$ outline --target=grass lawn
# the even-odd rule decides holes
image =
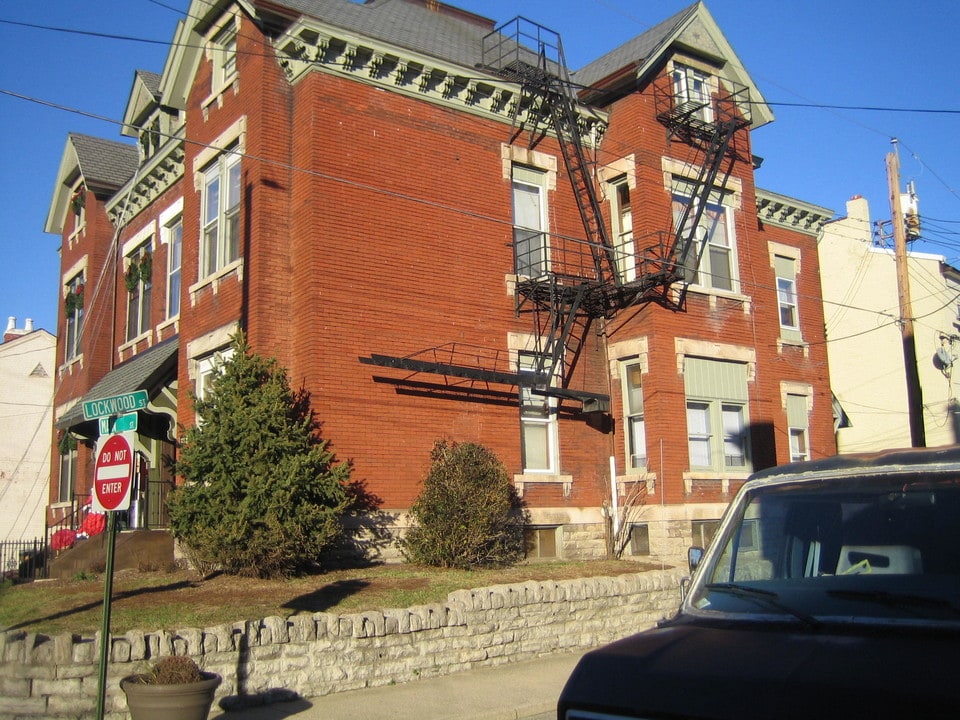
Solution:
[[[341,614],[440,602],[453,590],[527,581],[625,574],[653,568],[633,561],[527,562],[511,568],[467,571],[445,570],[402,564],[381,565],[366,568],[332,571],[317,575],[286,580],[260,580],[219,575],[202,580],[192,572],[145,572],[122,569],[114,574],[111,608],[111,633],[122,634],[134,628],[149,631],[208,627],[271,616],[287,617],[302,613],[329,612]],[[104,595],[104,578],[82,576],[72,580],[50,580],[0,587],[0,630],[17,630],[53,635],[68,633],[90,637],[101,627]]]

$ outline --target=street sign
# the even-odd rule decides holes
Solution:
[[[136,412],[132,412],[124,415],[104,417],[99,418],[100,436],[136,431],[138,427],[138,416]]]
[[[149,400],[147,390],[137,390],[132,392],[91,401],[83,402],[83,412],[85,420],[89,420],[132,412],[146,408]]]
[[[94,478],[94,491],[92,499],[92,510],[102,512],[128,509],[130,505],[131,487],[133,472],[133,454],[130,436],[121,434],[107,436],[98,448]]]

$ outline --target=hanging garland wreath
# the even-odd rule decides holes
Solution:
[[[71,452],[77,450],[77,440],[68,432],[63,432],[58,444],[59,455],[67,455]]]
[[[69,288],[64,300],[64,307],[65,313],[68,318],[75,314],[78,310],[82,310],[84,297],[83,298],[84,285],[79,285],[72,292]]]
[[[129,294],[135,292],[141,280],[145,285],[150,283],[152,276],[152,254],[148,251],[144,251],[139,263],[131,259],[130,264],[125,273],[125,285]]]

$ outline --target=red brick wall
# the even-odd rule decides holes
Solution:
[[[239,84],[205,107],[210,91],[210,62],[202,58],[188,100],[184,181],[136,223],[151,221],[176,195],[183,194],[183,250],[179,374],[179,423],[192,424],[189,343],[236,321],[246,330],[253,350],[276,357],[288,370],[292,386],[307,388],[331,449],[387,508],[408,507],[418,493],[434,440],[475,441],[494,449],[511,474],[522,472],[517,388],[361,364],[358,358],[378,354],[463,363],[448,350],[497,349],[507,370],[507,333],[532,333],[531,316],[519,313],[504,279],[513,272],[510,181],[502,176],[501,145],[511,139],[511,126],[340,76],[312,71],[291,86],[253,24],[245,18],[238,39]],[[723,501],[716,484],[686,493],[682,475],[688,470],[684,379],[677,367],[676,336],[755,349],[756,379],[750,383],[750,423],[771,429],[754,437],[754,455],[762,466],[787,460],[786,419],[780,400],[780,380],[813,383],[815,390],[811,443],[817,457],[834,451],[821,308],[802,298],[800,312],[810,356],[789,349],[780,354],[775,283],[767,249],[769,240],[802,248],[801,298],[819,296],[815,241],[805,234],[757,226],[753,167],[739,161],[732,171],[743,187],[735,222],[739,279],[748,301],[689,293],[682,313],[653,304],[629,308],[610,320],[593,322],[583,336],[569,388],[609,395],[616,434],[605,432],[579,414],[579,402],[560,403],[560,473],[574,477],[569,497],[558,484],[528,484],[525,498],[532,507],[597,507],[607,495],[610,455],[624,473],[623,412],[618,378],[610,378],[607,344],[644,336],[650,352],[644,389],[650,469],[659,477],[652,502]],[[242,160],[241,219],[242,273],[232,273],[190,295],[186,290],[198,277],[201,197],[194,184],[194,158],[241,116],[246,118],[246,154]],[[610,125],[598,150],[589,153],[600,167],[633,153],[638,184],[631,194],[635,237],[672,227],[670,192],[664,185],[662,157],[698,164],[703,159],[688,146],[668,141],[666,129],[657,122],[650,90],[625,96],[608,107]],[[558,158],[557,188],[547,194],[553,237],[585,237],[557,143],[547,137],[535,149]],[[154,319],[161,321],[165,294],[166,247],[154,255]],[[748,132],[737,137],[738,150],[750,158]],[[123,337],[125,313],[113,325],[117,338]],[[116,299],[125,299],[120,269]],[[97,359],[99,374],[106,371],[105,356]]]

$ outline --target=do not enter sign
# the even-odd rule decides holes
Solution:
[[[131,484],[133,471],[133,455],[130,442],[124,434],[109,435],[98,450],[95,469],[92,509],[99,512],[129,509]]]

